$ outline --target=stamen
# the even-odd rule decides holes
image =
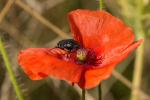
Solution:
[[[78,49],[77,52],[76,56],[78,61],[82,62],[86,61],[88,52],[86,49]]]

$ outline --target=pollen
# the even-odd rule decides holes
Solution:
[[[77,52],[76,56],[78,61],[83,62],[85,62],[87,58],[88,52],[86,49],[78,49]]]

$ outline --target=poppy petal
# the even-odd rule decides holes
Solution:
[[[79,83],[77,84],[82,88],[88,89],[93,88],[100,84],[101,81],[106,79],[110,76],[115,65],[111,65],[109,66],[97,68],[93,69],[95,68],[87,69],[89,70],[85,71],[84,76],[83,75]]]
[[[139,46],[142,42],[142,40],[138,40],[138,41],[133,43],[123,50],[119,49],[113,50],[115,51],[108,53],[110,54],[105,54],[105,57],[102,64],[100,65],[103,66],[104,66],[110,63],[111,63],[115,64],[113,63],[117,64],[124,60],[124,59],[128,57],[129,54]]]
[[[82,67],[75,64],[74,63],[63,60],[58,57],[53,54],[55,54],[53,50],[53,52],[50,52],[54,49],[42,48],[29,48],[19,53],[18,59],[19,63],[23,69],[26,74],[33,80],[39,80],[46,77],[51,76],[55,77],[61,80],[66,80],[71,82],[76,83],[80,80],[80,78],[82,71],[83,68]]]
[[[140,40],[136,42],[131,45],[127,48],[121,52],[117,54],[114,54],[113,57],[109,58],[103,60],[103,63],[96,67],[94,65],[93,67],[91,66],[88,70],[87,69],[84,73],[79,83],[78,83],[81,88],[89,89],[92,88],[96,87],[99,83],[100,84],[101,81],[106,79],[111,75],[112,71],[118,63],[125,59],[133,50],[141,44],[142,40]]]
[[[81,10],[76,10],[69,13],[69,19],[71,30],[74,36],[74,39],[81,43],[85,48],[104,48],[100,51],[103,53],[107,53],[114,49],[115,48],[120,48],[124,49],[125,48],[133,42],[134,38],[134,36],[132,30],[122,22],[122,21],[108,13],[104,11],[99,11]]]

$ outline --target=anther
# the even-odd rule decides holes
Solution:
[[[86,61],[88,53],[89,52],[85,49],[78,49],[77,52],[76,56],[78,61],[82,62]]]

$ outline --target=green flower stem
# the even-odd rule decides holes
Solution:
[[[100,9],[101,11],[103,8],[103,0],[101,0],[99,1]]]
[[[85,91],[86,93],[85,89],[82,89],[82,100],[85,100]]]
[[[98,89],[98,100],[101,100],[102,98],[101,93],[102,95],[101,90],[101,84],[99,84]],[[99,2],[100,10],[103,10],[103,0],[100,0]]]
[[[102,100],[101,89],[101,84],[99,84],[98,89],[98,94],[99,92],[98,96],[98,100]]]
[[[12,83],[15,91],[18,98],[18,100],[24,100],[20,90],[19,86],[15,77],[15,73],[14,75],[12,68],[10,64],[10,62],[8,58],[7,54],[2,41],[0,36],[0,51],[2,56],[5,63],[6,69],[7,70]]]

